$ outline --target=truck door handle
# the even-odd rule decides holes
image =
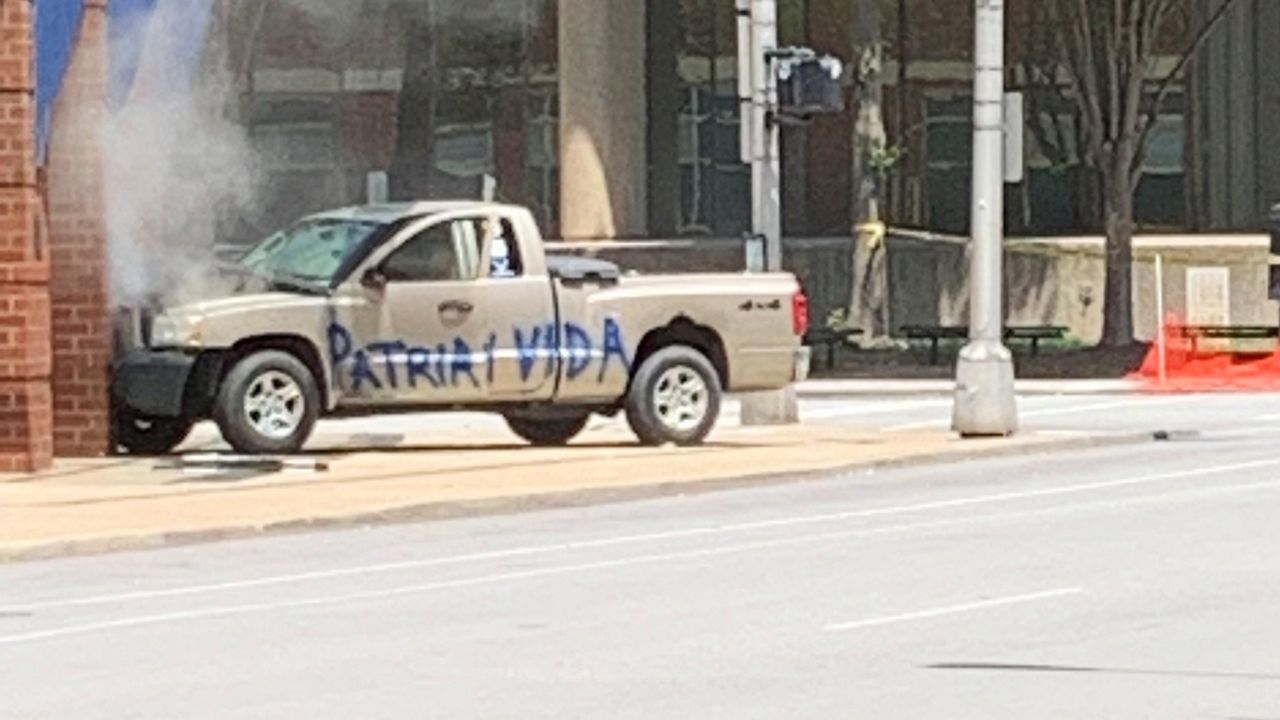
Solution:
[[[469,314],[474,310],[474,306],[470,302],[455,300],[451,300],[440,303],[438,307],[439,312],[444,313],[454,313]]]

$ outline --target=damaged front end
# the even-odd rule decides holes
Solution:
[[[135,350],[146,348],[150,346],[152,326],[155,318],[161,311],[161,306],[157,297],[137,305],[116,308],[113,313],[113,357],[117,360]]]
[[[177,347],[156,335],[173,331],[164,329],[165,316],[159,303],[152,301],[134,306],[117,308],[114,313],[112,379],[111,383],[114,445],[136,453],[166,453],[179,443],[196,421],[208,416],[221,367],[220,356],[192,348]]]

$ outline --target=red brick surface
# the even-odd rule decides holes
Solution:
[[[5,0],[0,6],[0,14],[5,15],[0,21],[0,88],[29,88],[33,86],[34,74],[32,70],[34,61],[33,44],[33,35],[29,31],[32,8],[29,0],[15,0],[11,2]]]
[[[34,160],[34,101],[32,7],[30,0],[5,0],[0,6],[0,472],[33,471],[47,468],[52,462],[52,429],[50,379],[50,303],[48,289],[48,252],[43,246],[43,226]]]
[[[103,0],[88,0],[78,44],[54,112],[48,162],[48,195],[51,238],[51,263],[54,450],[61,457],[90,457],[104,455],[109,449],[109,372],[110,356],[109,277],[102,174],[103,156],[99,134],[106,111],[106,18]]]

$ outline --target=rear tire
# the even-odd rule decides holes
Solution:
[[[682,446],[700,445],[713,429],[719,415],[723,392],[718,374],[708,358],[693,347],[674,345],[658,351],[644,360],[634,375],[625,403],[628,423],[643,445],[656,446],[671,443]]]
[[[300,450],[309,438],[319,417],[321,399],[316,381],[310,370],[293,355],[279,351],[263,351],[246,356],[233,366],[222,382],[214,408],[214,418],[224,438],[236,452],[249,455],[290,454]]]
[[[544,417],[521,415],[506,415],[504,417],[510,429],[517,435],[534,446],[545,447],[564,446],[584,430],[589,420],[589,415],[563,417]]]
[[[194,422],[186,418],[156,418],[148,417],[126,410],[120,410],[115,413],[112,419],[113,444],[129,455],[156,456],[169,454],[186,440],[194,426]]]

